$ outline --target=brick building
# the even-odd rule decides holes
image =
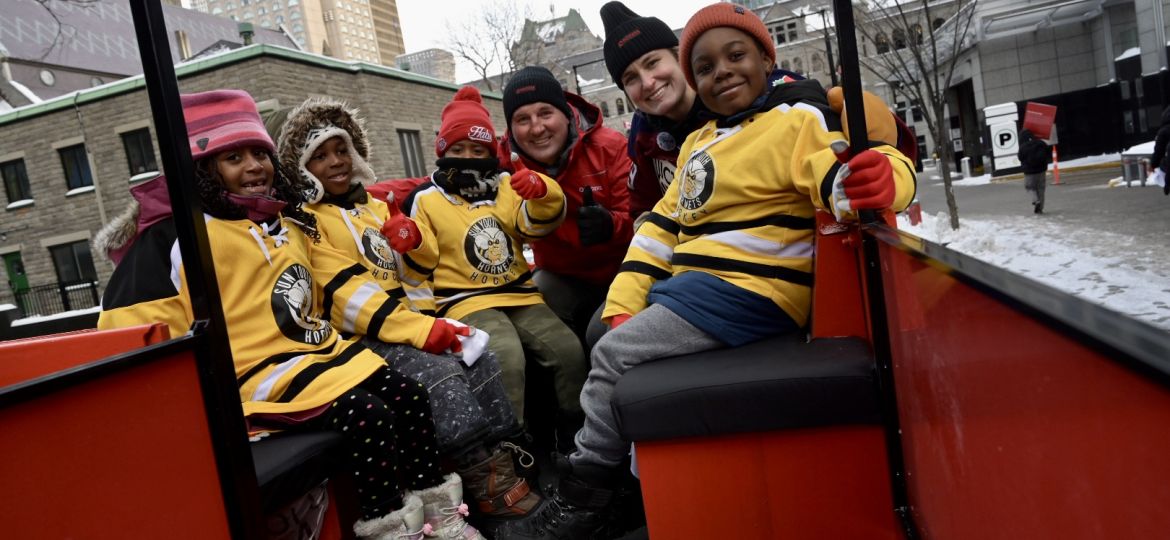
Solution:
[[[142,76],[137,76],[68,96],[0,114],[0,168],[6,188],[5,208],[0,214],[0,255],[5,261],[0,303],[12,303],[12,283],[22,281],[29,287],[95,280],[105,285],[113,266],[90,250],[89,242],[104,223],[127,207],[130,183],[155,176],[149,169],[158,169],[158,147]],[[362,111],[371,140],[371,164],[382,178],[425,174],[434,163],[433,144],[440,122],[440,111],[458,89],[455,85],[380,65],[348,62],[259,43],[177,67],[181,92],[195,92],[221,88],[240,88],[255,96],[263,114],[296,105],[309,96],[328,95],[346,100]],[[497,121],[503,118],[499,95],[487,94],[485,103]]]

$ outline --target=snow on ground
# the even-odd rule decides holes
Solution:
[[[95,313],[100,312],[100,305],[94,307],[69,311],[45,316],[39,315],[35,315],[17,319],[12,322],[11,326],[19,326],[33,324],[45,321],[56,319],[66,318],[88,313]]]
[[[1069,160],[1062,160],[1057,164],[1061,168],[1066,168],[1114,164],[1120,165],[1121,155],[1116,153],[1091,156]],[[965,178],[960,178],[961,174],[957,172],[952,172],[952,186],[975,186],[988,184],[992,182],[992,174],[986,174]],[[942,178],[935,169],[929,168],[928,176],[933,181],[941,182]],[[1049,171],[1053,170],[1054,165],[1049,163]]]
[[[1026,216],[999,218],[995,221],[961,219],[961,228],[956,231],[950,229],[949,220],[943,211],[934,216],[924,214],[922,223],[912,227],[905,216],[899,216],[899,228],[925,239],[1069,293],[1163,329],[1170,330],[1170,268],[1155,268],[1144,265],[1139,261],[1111,256],[1103,249],[1096,250],[1082,239],[1092,237],[1097,247],[1128,244],[1126,237],[1096,230],[1092,235],[1070,234],[1067,226],[1031,219]],[[1157,260],[1156,254],[1150,254],[1150,261]]]

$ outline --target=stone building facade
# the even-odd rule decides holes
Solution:
[[[149,173],[132,178],[130,154],[152,153],[154,163],[161,164],[151,113],[141,75],[77,94],[77,99],[58,99],[0,114],[0,168],[6,177],[5,209],[0,212],[0,257],[21,262],[29,286],[54,284],[76,274],[94,274],[102,285],[108,280],[114,266],[88,248],[95,232],[128,205],[131,182],[155,176]],[[328,95],[345,100],[362,111],[370,137],[372,166],[382,179],[424,174],[434,165],[434,140],[440,124],[440,112],[457,90],[456,85],[382,66],[348,63],[313,54],[265,45],[252,45],[177,68],[181,93],[227,88],[245,89],[255,97],[263,114],[294,106],[310,96]],[[500,97],[489,93],[484,98],[501,134],[504,130]],[[70,186],[68,165],[76,177],[79,163],[89,169],[89,178]],[[25,184],[9,183],[7,177],[24,171]],[[8,287],[0,286],[0,303],[11,302]],[[3,284],[13,281],[6,268]],[[146,140],[133,137],[148,129]]]

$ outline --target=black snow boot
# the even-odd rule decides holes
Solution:
[[[564,456],[556,456],[556,465],[560,478],[558,486],[550,490],[540,508],[526,518],[504,524],[496,533],[495,540],[593,540],[603,538],[608,524],[610,502],[613,497],[618,470],[601,467],[572,467]]]

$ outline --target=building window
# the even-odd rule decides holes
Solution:
[[[777,26],[772,28],[772,32],[774,41],[777,46],[784,44],[787,41],[785,36],[783,26]]]
[[[88,241],[78,241],[49,247],[50,252],[58,278],[58,282],[63,284],[85,282],[92,282],[97,280],[97,273],[95,269]]]
[[[626,111],[624,99],[619,97],[616,101],[616,106],[618,116],[624,115]]]
[[[787,60],[782,60],[780,63],[781,69],[787,71],[791,71],[791,65],[789,61]]]
[[[900,28],[895,28],[892,33],[893,39],[893,45],[894,49],[898,50],[906,48],[907,44],[906,39],[906,35],[904,29]]]
[[[601,109],[603,117],[609,118],[610,114],[608,103],[603,101],[600,104]]]
[[[884,33],[879,33],[875,39],[876,52],[879,54],[883,54],[890,51],[890,46],[889,41],[887,37]]]
[[[787,33],[789,41],[797,41],[797,33],[796,29],[797,25],[795,21],[787,23]]]
[[[921,24],[917,24],[912,25],[911,30],[913,37],[915,45],[923,45],[923,28]]]
[[[793,65],[793,71],[799,74],[804,74],[803,61],[801,57],[797,57],[793,59],[792,67]]]
[[[31,191],[27,174],[23,159],[18,159],[0,164],[0,174],[3,178],[8,202],[13,203],[19,201],[32,199]]]
[[[811,64],[811,72],[825,72],[825,65],[819,53],[815,53],[812,57]]]
[[[154,152],[149,128],[144,128],[122,134],[123,145],[128,159],[129,171],[131,176],[147,172],[158,170]]]
[[[422,155],[422,150],[418,131],[397,129],[397,131],[405,166],[405,174],[409,177],[417,177],[424,176],[425,172]]]
[[[932,28],[935,30],[939,29],[945,22],[946,21],[942,18],[935,18],[932,22]]]
[[[93,185],[92,175],[89,166],[84,144],[79,144],[60,149],[59,151],[67,183],[67,186],[70,190]]]

